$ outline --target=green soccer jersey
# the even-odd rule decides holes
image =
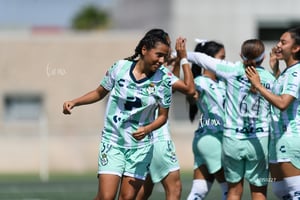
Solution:
[[[298,63],[286,69],[281,74],[275,82],[273,90],[274,94],[279,95],[287,94],[292,96],[295,98],[292,102],[287,108],[286,110],[282,111],[272,105],[272,133],[274,133],[276,137],[280,137],[282,134],[300,137],[300,100],[299,96],[300,92],[300,63]]]
[[[157,128],[154,132],[153,130],[153,142],[160,141],[166,141],[171,140],[170,132],[169,119],[163,126],[158,129]],[[167,67],[162,67],[161,69],[166,73],[171,75],[171,85],[172,85],[180,79],[174,75]]]
[[[204,76],[200,76],[194,79],[196,89],[200,94],[197,102],[197,106],[201,112],[200,115],[198,128],[196,132],[201,134],[210,133],[216,133],[223,132],[224,118],[225,94],[225,84],[222,80],[215,81],[210,78]]]
[[[148,134],[144,139],[137,141],[132,135],[140,126],[144,126],[154,121],[155,119],[155,112],[159,105],[160,106],[166,108],[170,106],[172,94],[170,80],[171,74],[163,71],[162,67],[157,70],[151,77],[147,77],[141,80],[136,80],[133,74],[133,70],[135,66],[136,62],[125,60],[120,60],[113,65],[107,72],[101,83],[101,84],[106,90],[110,91],[110,95],[107,104],[104,126],[102,133],[102,141],[122,147],[135,148],[151,144],[153,141],[152,133]]]
[[[271,118],[270,113],[270,104],[265,98],[258,93],[250,91],[251,84],[246,76],[244,67],[241,62],[232,63],[227,61],[213,58],[202,53],[188,52],[188,60],[216,73],[217,76],[225,81],[226,85],[225,121],[224,126],[224,135],[241,139],[246,138],[263,137],[268,136]],[[257,70],[260,76],[261,82],[267,89],[271,91],[275,79],[272,74],[261,67],[256,67]]]

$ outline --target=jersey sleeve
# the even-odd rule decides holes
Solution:
[[[203,53],[195,52],[187,52],[187,59],[191,62],[200,66],[215,73],[218,77],[225,79],[240,72],[235,68],[236,64],[231,62],[219,59],[214,58]]]
[[[171,85],[172,85],[180,79],[172,73],[171,80]]]
[[[163,72],[164,71],[166,73],[170,74],[171,76],[171,85],[172,85],[177,81],[180,79],[172,73],[172,72],[168,67],[164,66],[161,68]]]
[[[105,75],[100,84],[102,86],[107,90],[110,91],[113,89],[115,83],[116,73],[116,69],[119,63],[120,62],[117,62],[113,64],[107,71]]]
[[[288,94],[296,98],[299,98],[300,79],[300,73],[296,71],[291,72],[293,73],[288,73],[287,75],[288,77],[286,82],[284,83],[282,93],[280,94]]]
[[[171,104],[172,94],[172,89],[171,84],[172,76],[174,76],[170,71],[168,74],[167,72],[162,81],[162,83],[159,88],[159,97],[160,95],[159,105],[164,108],[169,108]]]

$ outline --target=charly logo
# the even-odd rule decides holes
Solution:
[[[286,152],[286,148],[285,145],[281,145],[283,146],[280,146],[279,150],[280,152],[285,153]]]

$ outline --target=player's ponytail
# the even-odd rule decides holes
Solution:
[[[198,112],[198,107],[197,107],[195,99],[193,99],[193,97],[186,96],[186,99],[189,104],[189,118],[191,122],[193,122]],[[191,68],[191,69],[193,76],[194,79],[202,74],[201,67],[197,66],[199,65],[193,64]]]
[[[135,53],[135,54],[124,59],[126,60],[133,61],[138,57],[138,53]]]
[[[247,67],[253,66],[255,67],[261,65],[262,61],[263,62],[265,54],[265,49],[264,45],[262,41],[258,39],[248,39],[250,40],[246,40],[242,45],[241,50],[241,57],[243,61],[244,66]]]
[[[197,105],[195,101],[196,100],[192,98],[194,97],[187,97],[187,99],[189,103],[189,118],[191,122],[193,122],[198,112],[198,108]]]

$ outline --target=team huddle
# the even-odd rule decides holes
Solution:
[[[240,53],[241,61],[231,62],[225,60],[225,49],[223,44],[213,41],[199,41],[194,52],[186,52],[186,38],[177,37],[175,47],[176,53],[172,53],[170,36],[163,29],[152,29],[145,34],[136,47],[133,56],[115,62],[105,75],[100,84],[96,89],[78,98],[64,103],[63,114],[70,114],[73,107],[94,103],[101,100],[109,94],[101,140],[99,147],[98,170],[98,192],[94,200],[132,199],[143,200],[150,197],[155,183],[161,182],[165,191],[165,200],[180,200],[181,193],[180,169],[170,131],[168,116],[173,92],[179,92],[186,96],[189,106],[189,116],[191,121],[198,120],[199,124],[193,139],[194,169],[193,184],[187,200],[200,200],[205,198],[215,179],[220,184],[222,200],[242,199],[244,179],[249,182],[252,199],[259,200],[267,199],[267,186],[272,183],[272,192],[281,200],[295,200],[300,198],[300,73],[300,28],[293,28],[284,32],[270,54],[269,63],[272,71],[268,71],[261,65],[266,57],[264,43],[258,39],[250,39],[243,42]],[[286,68],[280,72],[279,60],[285,61]],[[183,73],[183,79],[179,79],[181,69]]]

